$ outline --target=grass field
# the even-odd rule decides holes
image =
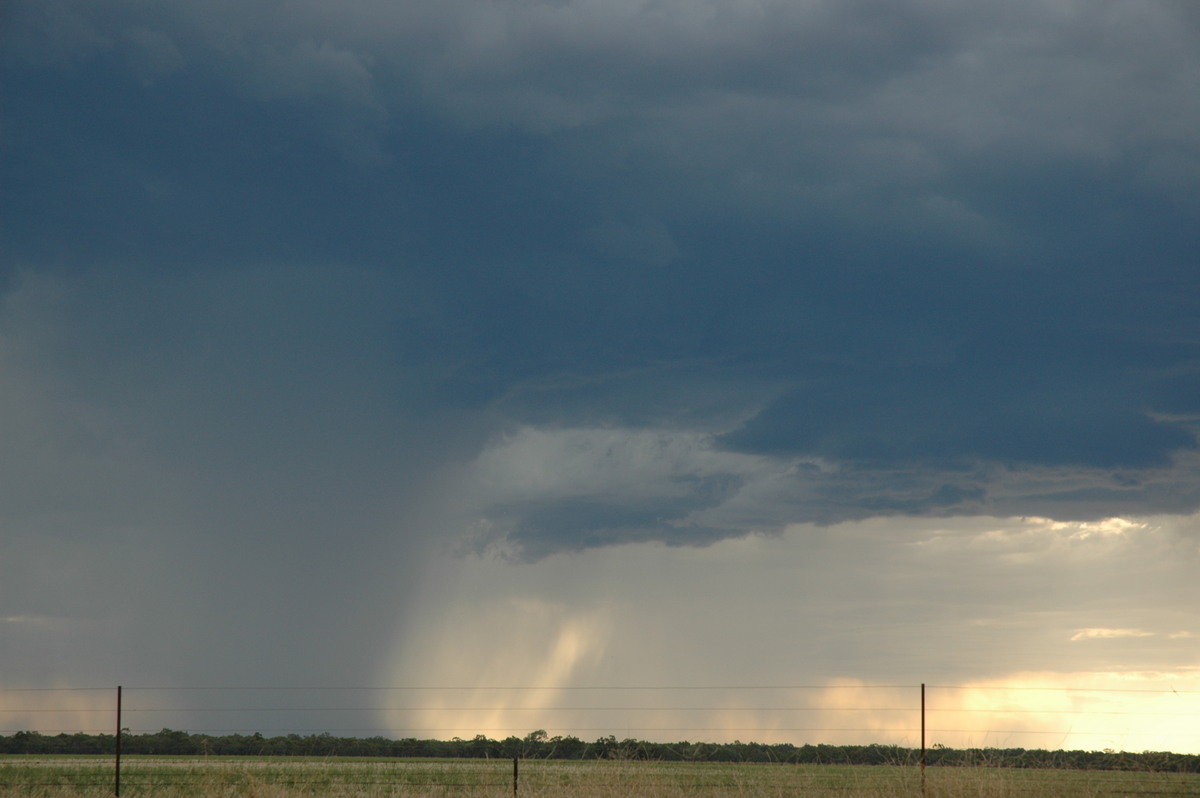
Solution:
[[[238,798],[287,798],[318,795],[363,798],[382,796],[497,796],[513,796],[513,763],[509,760],[412,760],[167,757],[124,758],[121,776],[121,796],[144,796]],[[527,798],[600,798],[643,795],[647,798],[829,796],[872,798],[922,795],[921,775],[916,767],[874,766],[525,760],[519,763],[517,795]],[[926,774],[925,794],[931,798],[1095,798],[1115,796],[1200,796],[1200,774],[977,768],[930,768]],[[112,759],[96,757],[0,756],[0,793],[47,798],[74,796],[112,796],[114,788]]]

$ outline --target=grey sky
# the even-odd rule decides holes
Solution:
[[[1196,565],[1200,402],[1200,14],[1191,2],[1013,2],[989,8],[938,2],[460,2],[238,3],[9,2],[0,13],[3,105],[0,158],[0,591],[5,682],[366,682],[395,675],[394,645],[455,603],[427,573],[487,567],[488,580],[525,579],[575,562],[577,582],[601,559],[680,558],[660,590],[689,594],[708,577],[687,558],[760,536],[797,553],[853,541],[863,527],[886,543],[953,526],[950,541],[1030,517],[1091,524],[1115,516],[1140,520],[1118,532],[1181,568]],[[942,605],[986,601],[988,623],[1028,617],[1030,596],[1065,614],[1054,631],[1139,626],[1084,618],[1088,590],[1051,596],[1018,587],[1044,578],[1034,565],[998,573],[988,552],[967,546],[947,554],[963,581],[920,582],[919,567],[885,546],[839,549],[821,564],[872,607],[933,589]],[[1194,589],[1154,592],[1159,566],[1115,549],[1058,561],[1048,578],[1090,580],[1136,563],[1108,588],[1128,611],[1180,621],[1141,640],[1167,668],[1196,668]],[[903,621],[873,612],[853,617],[900,662],[913,654]],[[828,649],[815,674],[880,677],[853,646]],[[602,599],[574,596],[550,579],[535,599],[573,619]],[[795,601],[851,614],[847,596],[797,592]],[[983,672],[994,651],[944,664],[955,679]],[[753,592],[729,589],[730,612],[753,613]],[[1072,659],[1015,669],[1089,668]],[[612,642],[630,657],[652,643]],[[620,591],[616,572],[593,589]],[[680,640],[704,634],[679,621]]]

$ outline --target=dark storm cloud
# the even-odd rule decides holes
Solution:
[[[1092,517],[1121,509],[1194,511],[1198,499],[1187,491],[1197,410],[1200,173],[1197,18],[1183,3],[1013,3],[992,10],[923,3],[297,3],[282,17],[263,4],[148,4],[10,3],[5,26],[4,268],[10,293],[45,273],[76,292],[59,328],[92,339],[83,358],[64,345],[36,353],[83,404],[112,409],[140,450],[203,463],[214,495],[251,485],[290,510],[279,524],[317,541],[333,520],[304,524],[323,505],[389,507],[387,479],[514,450],[503,437],[530,428],[688,434],[688,458],[648,467],[649,492],[597,491],[584,479],[515,496],[483,490],[465,502],[530,555],[631,540],[705,541],[788,524],[897,513],[1046,512]],[[230,308],[194,287],[248,297],[228,334],[213,315]],[[383,451],[396,428],[421,430],[418,443]]]
[[[978,459],[1016,465],[1088,466],[1100,468],[1144,468],[1170,465],[1172,453],[1196,445],[1190,433],[1175,424],[1154,421],[1145,414],[1158,389],[1154,375],[1144,373],[1145,360],[1121,352],[1121,344],[1098,338],[1073,342],[1030,339],[1004,342],[986,352],[965,344],[955,361],[933,368],[916,365],[899,370],[888,364],[859,367],[828,378],[815,379],[781,397],[742,428],[724,437],[725,443],[737,449],[792,454],[815,454],[841,461],[893,464],[909,461],[953,464]],[[1130,387],[1131,376],[1112,385],[1123,361],[1125,373],[1136,373],[1145,387]],[[1080,360],[1102,361],[1079,369]],[[1161,356],[1151,346],[1147,358]],[[1055,329],[1045,329],[1044,336],[1055,336]]]

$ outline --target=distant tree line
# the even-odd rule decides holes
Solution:
[[[261,734],[210,735],[163,729],[157,733],[122,734],[122,753],[171,755],[426,758],[622,759],[627,760],[744,762],[811,764],[916,765],[921,753],[916,749],[887,745],[801,745],[746,742],[718,743],[688,742],[660,743],[606,736],[589,743],[572,736],[549,736],[542,730],[498,740],[479,735],[469,739],[455,738],[449,740],[336,737],[327,733],[265,737]],[[953,749],[938,745],[926,751],[927,766],[981,766],[1027,768],[1059,768],[1200,773],[1200,755],[1161,752],[1073,751],[1012,748],[981,748]],[[0,735],[0,754],[112,754],[116,735],[83,733],[50,735],[22,730],[10,736]]]

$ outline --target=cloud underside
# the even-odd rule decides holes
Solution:
[[[866,467],[829,460],[736,452],[707,436],[686,433],[605,428],[547,430],[527,427],[496,440],[472,465],[457,497],[467,530],[460,545],[533,560],[557,551],[656,540],[672,545],[708,545],[720,539],[754,533],[779,534],[791,523],[829,524],[871,517],[1033,516],[1091,522],[1118,516],[1143,516],[1157,512],[1186,514],[1195,511],[1195,458],[1172,469],[1130,469],[1119,472],[1097,468],[1003,465],[968,459],[951,468],[917,462],[891,467]]]

